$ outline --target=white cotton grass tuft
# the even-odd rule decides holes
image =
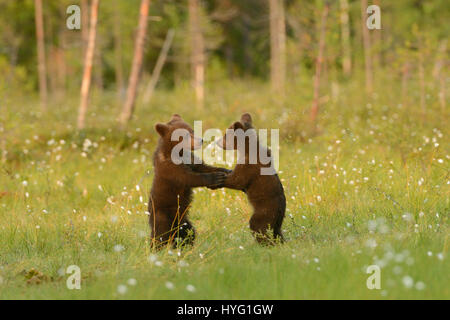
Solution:
[[[131,278],[127,280],[127,284],[131,286],[135,286],[137,284],[137,280],[133,278]]]
[[[124,295],[128,290],[127,286],[122,284],[117,287],[117,292],[122,295]]]
[[[418,281],[415,285],[416,290],[419,290],[420,291],[425,289],[426,287],[425,283],[421,282],[423,281]]]
[[[168,281],[165,283],[166,288],[170,290],[172,290],[176,287],[175,286],[172,282]]]
[[[196,291],[196,289],[193,285],[189,284],[186,286],[186,290],[192,293]]]
[[[116,252],[120,252],[124,250],[125,248],[123,245],[119,244],[118,244],[114,246],[114,251]]]
[[[186,261],[182,260],[181,260],[176,264],[180,267],[187,267],[189,265]]]
[[[414,280],[409,276],[407,275],[402,278],[402,282],[405,287],[409,289],[410,288],[412,288],[414,284]]]

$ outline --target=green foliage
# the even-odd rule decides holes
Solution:
[[[202,20],[202,29],[204,33],[209,61],[221,64],[230,76],[250,76],[264,79],[268,77],[270,53],[268,4],[265,0],[237,1],[203,1]],[[435,51],[441,41],[449,34],[449,13],[447,0],[412,1],[400,0],[396,1],[382,1],[381,7],[382,30],[370,33],[381,32],[381,43],[374,43],[374,53],[381,52],[384,67],[395,63],[397,51],[402,48],[413,53],[420,46],[424,46],[430,51]],[[163,71],[161,85],[171,86],[180,79],[187,79],[189,75],[189,51],[187,3],[176,1],[152,1],[150,8],[150,19],[143,70],[145,74],[151,73],[167,32],[171,27],[177,32],[169,59]],[[116,0],[101,2],[99,11],[98,50],[101,57],[94,66],[94,72],[101,72],[104,87],[113,89],[115,82],[115,49],[114,26],[118,25],[122,48],[122,64],[126,79],[130,69],[139,8],[139,0],[127,1]],[[34,5],[32,0],[5,1],[0,1],[0,56],[4,56],[13,66],[27,70],[27,82],[32,82],[36,89],[37,75],[34,24]],[[317,55],[318,31],[323,1],[285,1],[288,50],[288,77],[309,76],[314,72],[314,62]],[[81,32],[65,30],[66,7],[74,2],[66,1],[44,1],[44,14],[47,55],[52,48],[62,48],[66,59],[68,80],[66,86],[74,88],[79,86],[82,68],[81,49]],[[340,74],[341,68],[339,2],[332,2],[328,23],[326,57],[329,74]],[[362,65],[361,24],[360,1],[350,0],[350,22],[352,41],[352,57],[357,65]],[[418,44],[419,34],[423,42]],[[52,58],[48,56],[49,64]]]

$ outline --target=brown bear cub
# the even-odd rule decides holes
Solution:
[[[193,155],[190,151],[200,148],[203,142],[201,138],[195,137],[192,129],[180,116],[175,114],[167,124],[157,123],[155,128],[160,136],[153,160],[154,166],[154,178],[148,207],[152,241],[152,247],[159,249],[170,242],[174,246],[192,244],[195,237],[195,231],[187,216],[189,206],[192,200],[192,188],[199,187],[221,187],[230,170],[223,168],[217,168],[206,165]],[[179,164],[175,164],[172,157],[173,149],[181,144],[184,148],[177,154],[184,159],[187,155],[192,161],[184,161]]]
[[[271,156],[270,151],[260,144],[256,132],[252,126],[252,117],[247,113],[242,116],[240,121],[235,123],[228,129],[223,138],[218,141],[218,145],[224,149],[233,149],[238,151],[238,161],[235,167],[225,180],[224,187],[244,191],[247,195],[250,202],[253,207],[254,211],[250,221],[250,227],[257,241],[262,244],[274,244],[274,240],[284,241],[281,229],[282,223],[285,215],[286,201],[282,184],[273,166],[273,160]],[[270,228],[273,232],[273,237],[267,233]],[[241,147],[239,147],[239,138],[241,137]]]

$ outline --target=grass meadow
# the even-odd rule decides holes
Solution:
[[[427,95],[426,110],[419,107],[418,89],[410,88],[410,96],[401,98],[395,81],[380,83],[374,95],[366,99],[360,80],[344,82],[325,98],[319,117],[319,134],[310,135],[308,120],[311,97],[310,85],[306,83],[290,84],[284,101],[270,96],[268,84],[250,81],[223,82],[209,89],[204,110],[195,109],[192,93],[188,86],[171,91],[158,90],[149,106],[138,103],[134,117],[125,133],[116,128],[120,104],[115,92],[93,92],[85,131],[78,132],[75,127],[79,99],[55,100],[46,113],[41,113],[37,97],[21,96],[5,97],[0,115],[0,299],[449,299],[449,174],[448,109],[441,108],[434,94]],[[222,189],[212,191],[205,188],[196,189],[190,215],[197,230],[196,246],[181,251],[166,249],[154,254],[149,247],[149,230],[146,206],[153,175],[152,156],[157,140],[154,123],[168,121],[172,113],[180,113],[188,123],[203,119],[203,129],[218,128],[224,130],[245,111],[251,112],[256,128],[280,129],[280,173],[287,200],[287,210],[283,228],[287,243],[273,247],[260,247],[249,233],[248,222],[252,211],[244,193]],[[65,270],[71,265],[78,265],[81,271],[81,290],[68,290]],[[366,269],[370,264],[381,267],[381,289],[368,290]]]

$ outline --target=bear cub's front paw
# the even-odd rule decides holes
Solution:
[[[228,175],[224,172],[219,172],[214,172],[210,174],[210,182],[207,187],[211,189],[223,188],[225,180],[227,176]]]

